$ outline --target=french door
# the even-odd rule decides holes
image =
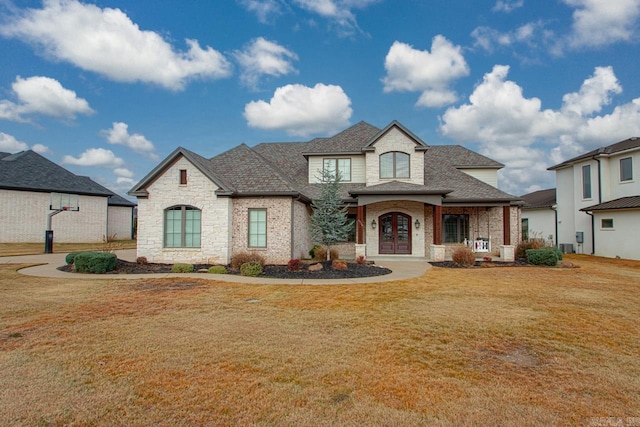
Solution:
[[[411,254],[411,225],[410,216],[397,212],[393,212],[382,215],[378,218],[379,228],[379,254]]]

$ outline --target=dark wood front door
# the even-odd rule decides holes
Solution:
[[[380,225],[379,232],[379,254],[411,254],[411,223],[409,215],[395,212],[382,215],[377,219]]]

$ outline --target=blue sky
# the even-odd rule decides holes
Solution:
[[[640,135],[640,59],[639,38],[640,0],[298,0],[152,1],[0,0],[0,151],[34,150],[77,174],[89,176],[122,195],[179,145],[209,158],[243,142],[251,146],[264,142],[299,141],[330,135],[362,120],[382,128],[397,119],[430,145],[460,144],[506,164],[499,177],[499,188],[516,195],[554,186],[554,175],[545,168],[591,149]]]

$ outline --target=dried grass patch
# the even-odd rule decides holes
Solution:
[[[16,274],[16,266],[0,266],[0,424],[184,425],[531,425],[586,424],[590,416],[636,416],[640,401],[640,343],[638,281],[629,280],[640,272],[640,263],[607,262],[589,257],[570,257],[581,269],[517,268],[463,270],[433,269],[422,277],[393,283],[337,286],[261,286],[192,279],[104,281],[41,279]]]

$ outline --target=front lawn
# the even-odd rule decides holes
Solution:
[[[580,269],[542,268],[432,269],[420,278],[381,284],[315,286],[249,285],[198,279],[126,280],[42,279],[17,274],[15,265],[0,265],[0,425],[457,425],[588,425],[610,416],[625,421],[640,417],[640,262],[573,256]]]

